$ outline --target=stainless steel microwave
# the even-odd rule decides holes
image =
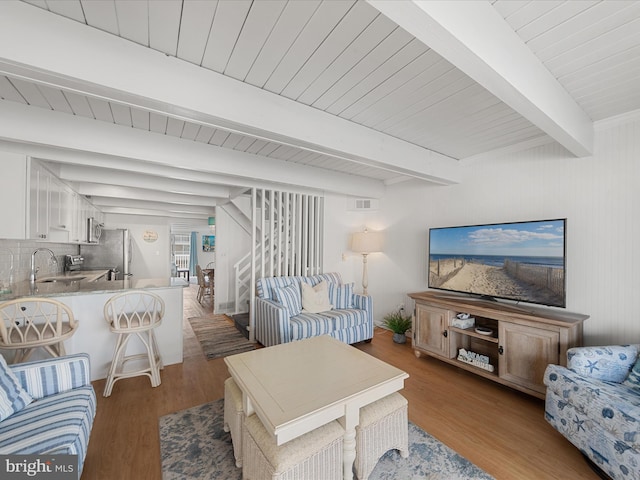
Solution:
[[[87,227],[88,237],[87,239],[88,243],[99,243],[100,238],[102,233],[102,229],[104,225],[96,220],[95,217],[89,217],[87,221]]]

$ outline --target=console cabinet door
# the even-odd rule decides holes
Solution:
[[[556,331],[505,322],[501,321],[499,328],[499,349],[500,353],[499,368],[499,376],[503,379],[544,394],[546,390],[543,381],[544,372],[548,364],[559,364],[559,333]]]
[[[448,320],[449,316],[449,311],[445,309],[439,309],[417,303],[416,308],[414,335],[414,346],[419,349],[449,358]]]

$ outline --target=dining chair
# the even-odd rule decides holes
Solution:
[[[203,299],[206,295],[213,297],[212,281],[205,275],[203,270],[200,265],[196,265],[196,270],[198,282],[198,286],[199,286],[196,299],[201,304]]]
[[[54,357],[58,357],[66,355],[63,342],[74,334],[78,327],[78,323],[75,319],[71,309],[66,305],[54,299],[30,297],[11,300],[0,304],[0,349],[15,350],[16,352],[12,363],[20,363],[28,361],[35,349],[41,348]]]

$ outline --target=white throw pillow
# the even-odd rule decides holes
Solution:
[[[313,287],[310,285],[303,282],[301,283],[302,293],[302,303],[303,311],[309,313],[317,313],[331,310],[333,307],[329,300],[328,285],[323,279],[320,283]]]

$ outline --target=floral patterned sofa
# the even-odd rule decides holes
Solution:
[[[544,382],[547,387],[545,411],[546,420],[584,454],[594,464],[613,479],[640,480],[640,360],[639,356],[640,344],[598,347],[578,347],[567,350],[567,368],[550,364],[545,371]]]
[[[266,347],[326,334],[350,344],[371,339],[373,335],[373,322],[372,301],[370,296],[353,293],[353,283],[343,284],[339,273],[327,273],[311,276],[292,276],[266,277],[258,279],[256,283],[255,328],[255,339]],[[310,312],[303,309],[302,300],[302,284],[317,288],[322,281],[326,282],[328,302],[326,310]]]

